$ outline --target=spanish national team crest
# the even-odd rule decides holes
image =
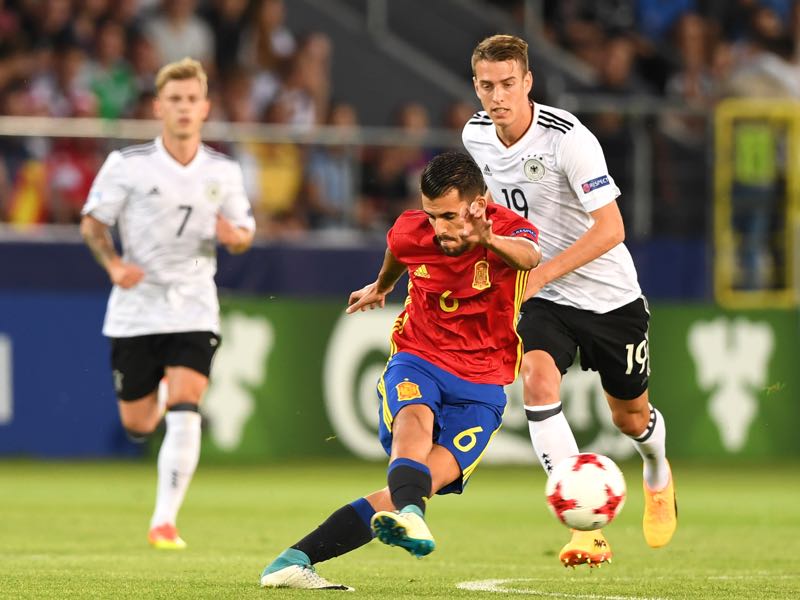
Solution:
[[[546,175],[546,170],[542,162],[535,158],[530,158],[524,162],[523,169],[525,174],[528,179],[535,182],[540,180]]]
[[[218,181],[207,181],[206,184],[205,193],[208,200],[214,203],[220,202],[220,187]]]
[[[489,263],[485,260],[479,260],[474,267],[474,276],[472,284],[473,289],[482,290],[488,289],[491,286],[489,268]]]
[[[422,397],[419,385],[406,379],[402,382],[396,385],[396,389],[398,397],[398,401],[406,401]]]

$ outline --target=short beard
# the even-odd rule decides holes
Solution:
[[[465,252],[469,249],[469,245],[464,243],[456,247],[446,248],[440,244],[440,247],[443,253],[448,256],[459,256]]]

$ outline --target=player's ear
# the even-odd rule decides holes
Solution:
[[[152,101],[153,111],[154,116],[159,120],[162,116],[160,99],[156,95]]]
[[[486,206],[487,206],[488,202],[486,195],[479,195],[474,199],[473,204],[480,208],[485,210]]]
[[[526,94],[530,94],[533,86],[533,74],[531,70],[526,72],[526,73],[523,79],[523,83]]]

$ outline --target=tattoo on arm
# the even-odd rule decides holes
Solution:
[[[114,247],[113,241],[107,226],[88,216],[82,224],[81,231],[83,238],[93,254],[96,261],[104,268],[118,256]]]

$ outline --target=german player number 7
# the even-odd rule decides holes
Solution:
[[[177,231],[176,237],[180,237],[189,219],[192,212],[193,207],[190,205],[180,205],[178,210],[184,210],[186,211],[180,226]]]

